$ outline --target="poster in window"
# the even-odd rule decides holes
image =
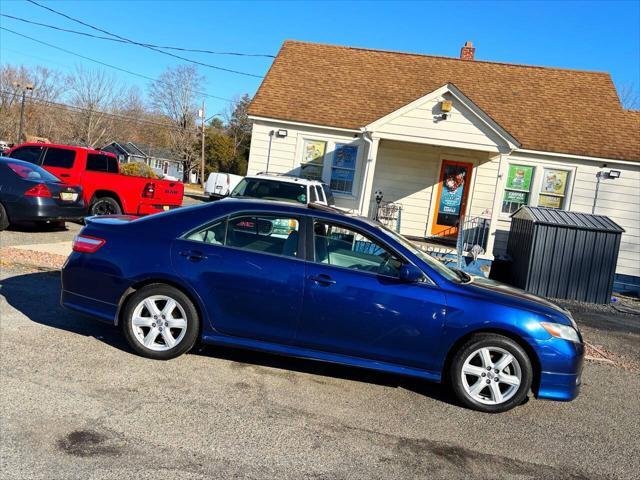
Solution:
[[[444,170],[443,181],[438,212],[437,224],[454,226],[459,218],[464,193],[467,168],[451,164],[445,166]]]
[[[544,172],[541,190],[542,193],[546,193],[564,196],[567,182],[568,172],[563,170],[549,169],[544,169]]]
[[[326,143],[321,141],[306,141],[304,148],[304,154],[303,163],[312,163],[320,165],[323,163],[323,158],[325,153],[325,149]]]
[[[508,173],[506,188],[511,189],[525,191],[529,191],[530,189],[533,172],[534,167],[519,165],[510,165]]]
[[[356,146],[340,144],[336,144],[333,159],[333,166],[338,168],[342,168],[355,170],[356,166],[357,150],[358,150]]]
[[[551,208],[560,209],[562,205],[563,196],[547,195],[543,195],[542,193],[539,197],[538,206]]]

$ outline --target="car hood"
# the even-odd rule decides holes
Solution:
[[[570,314],[566,310],[554,303],[543,298],[520,289],[480,276],[473,276],[471,282],[465,285],[467,288],[485,296],[488,294],[493,297],[495,301],[504,301],[508,303],[516,303],[520,306],[522,306],[548,314],[559,315],[571,325]]]

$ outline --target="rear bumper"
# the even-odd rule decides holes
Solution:
[[[34,197],[30,199],[24,199],[14,204],[7,204],[9,217],[12,222],[29,221],[80,221],[86,216],[87,212],[84,204],[79,204],[61,205],[49,198]]]
[[[180,205],[158,204],[141,204],[138,208],[137,215],[148,215],[170,210],[181,207]]]
[[[117,323],[116,321],[118,306],[91,298],[76,294],[63,289],[61,292],[60,304],[65,308],[94,317],[102,321],[113,325]]]

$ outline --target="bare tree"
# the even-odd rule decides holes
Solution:
[[[81,67],[77,67],[74,74],[67,76],[69,98],[69,103],[79,109],[72,119],[70,127],[72,137],[75,142],[90,147],[100,147],[108,139],[113,136],[114,124],[114,118],[108,114],[118,110],[123,100],[124,92],[118,85],[114,77],[110,76],[103,70],[86,70]]]
[[[196,170],[200,162],[196,145],[196,118],[198,109],[196,92],[201,89],[204,79],[194,66],[181,65],[164,71],[156,81],[150,85],[149,94],[151,103],[155,110],[169,118],[173,127],[170,131],[171,147],[175,154],[185,161],[185,180],[189,173]]]
[[[632,84],[627,84],[620,87],[619,91],[619,95],[623,108],[628,109],[633,109],[635,110],[640,109],[640,97]]]

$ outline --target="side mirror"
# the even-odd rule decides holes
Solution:
[[[416,283],[422,281],[425,277],[423,272],[419,269],[413,265],[409,264],[405,264],[400,268],[399,277],[402,281],[409,283]]]

